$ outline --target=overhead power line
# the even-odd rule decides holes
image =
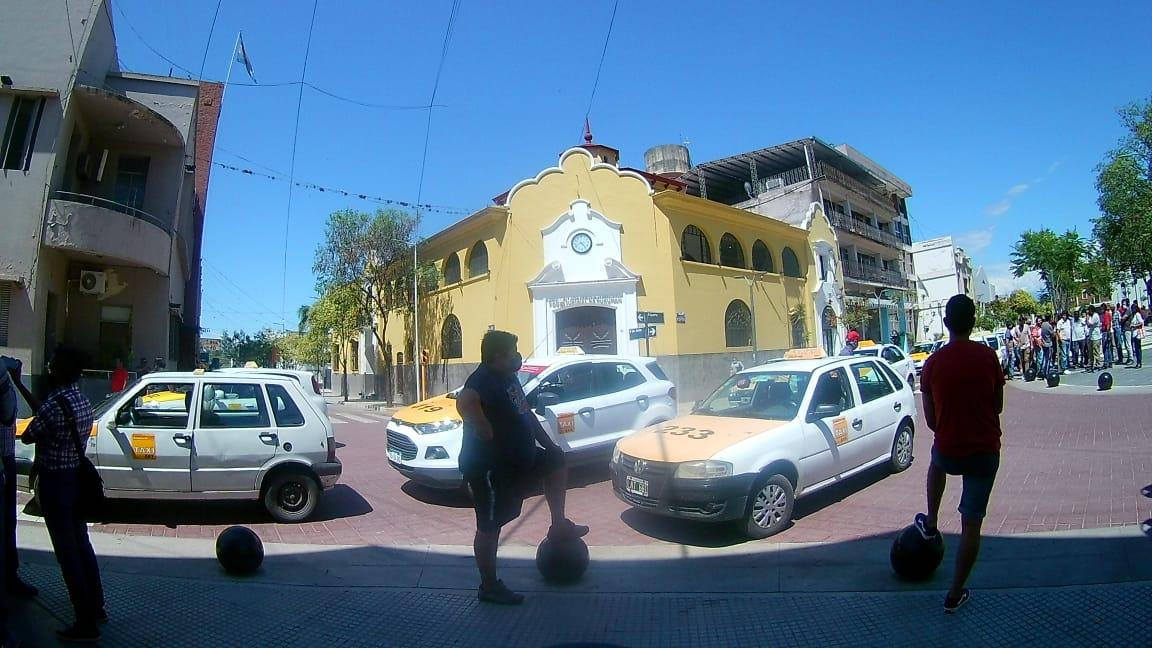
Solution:
[[[199,75],[198,73],[197,78],[198,80],[202,80],[209,49],[217,20],[222,4],[223,0],[218,0],[211,22],[207,40],[205,44]]]
[[[601,54],[594,79],[587,108],[585,114],[585,121],[589,116],[592,108],[599,83],[602,69],[613,30],[619,4],[619,0],[615,0],[609,22],[603,45]]]
[[[435,105],[439,86],[460,5],[460,0],[453,0],[448,21],[443,40],[440,56],[435,75],[427,112],[426,129],[421,160],[416,202],[418,206],[422,198],[427,158],[430,140],[432,113],[431,107]],[[419,209],[418,207],[417,220],[419,217]]]
[[[427,110],[433,107],[438,108],[446,107],[442,105],[435,105],[431,106],[423,104],[418,105],[388,104],[365,101],[339,94],[306,81],[286,81],[288,82],[266,83],[229,82],[229,86],[238,86],[262,88],[269,88],[302,85],[318,93],[343,102],[363,107],[392,111],[406,111]],[[185,73],[191,78],[202,79],[202,72],[198,73],[178,63],[151,45],[132,24],[125,14],[120,4],[116,3],[117,10],[124,22],[141,43],[155,55],[175,68]]]

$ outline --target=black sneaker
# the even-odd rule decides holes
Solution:
[[[7,582],[6,587],[7,593],[15,597],[24,598],[29,598],[37,596],[38,592],[37,588],[29,584],[17,577]]]
[[[56,632],[57,639],[62,642],[71,643],[95,643],[100,640],[101,634],[97,626],[93,624],[92,625],[76,623],[70,627]]]
[[[947,595],[944,602],[944,611],[948,614],[953,614],[962,606],[970,600],[970,593],[968,589],[963,589],[959,597],[954,599]]]
[[[571,520],[565,519],[562,523],[551,526],[548,532],[548,538],[557,541],[571,540],[584,537],[589,533],[589,526],[575,524]]]
[[[487,588],[482,585],[478,590],[478,600],[482,602],[491,603],[501,605],[519,605],[523,603],[524,599],[523,595],[512,591],[504,584],[502,580],[498,580],[494,586]]]
[[[918,513],[915,517],[914,524],[924,540],[929,540],[936,537],[939,531],[935,528],[929,528],[926,523],[927,517],[925,513]]]

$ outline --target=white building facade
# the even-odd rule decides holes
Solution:
[[[957,294],[966,294],[975,299],[971,259],[962,248],[956,247],[951,236],[947,236],[912,243],[912,257],[918,294],[916,342],[932,341],[944,337],[946,332],[943,322],[943,311],[948,299]],[[985,277],[984,286],[989,285]]]

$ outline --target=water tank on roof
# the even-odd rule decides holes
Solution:
[[[691,162],[688,147],[677,144],[668,144],[655,146],[647,150],[644,155],[646,171],[653,174],[668,176],[679,176],[691,170]]]

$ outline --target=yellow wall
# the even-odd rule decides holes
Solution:
[[[724,233],[731,232],[742,244],[746,265],[751,266],[753,242],[760,239],[769,246],[775,271],[754,282],[758,350],[782,350],[792,347],[788,309],[800,307],[806,315],[807,331],[812,335],[810,282],[818,279],[806,231],[777,220],[669,190],[653,194],[644,179],[604,164],[596,164],[583,149],[573,149],[562,155],[561,170],[551,169],[512,189],[506,207],[491,207],[430,238],[420,249],[421,257],[434,260],[440,271],[448,254],[458,254],[463,281],[442,287],[421,301],[421,342],[435,362],[440,362],[440,333],[444,319],[450,312],[460,319],[464,357],[448,362],[479,362],[479,341],[491,325],[518,335],[525,356],[547,353],[550,349],[534,349],[532,298],[528,285],[545,266],[541,232],[568,211],[574,199],[588,200],[591,209],[621,224],[622,264],[642,278],[636,290],[639,310],[664,312],[666,320],[651,343],[652,355],[681,355],[750,350],[725,348],[724,321],[726,307],[734,299],[749,301],[748,270],[681,261],[680,238],[685,226],[694,224],[706,233],[715,263],[719,262],[719,242]],[[468,277],[468,251],[480,239],[487,244],[490,272],[479,277]],[[390,317],[386,337],[395,351],[403,351],[411,328],[410,316]],[[783,248],[790,246],[799,258],[803,279],[782,276]],[[686,324],[676,324],[676,313],[685,313]]]

